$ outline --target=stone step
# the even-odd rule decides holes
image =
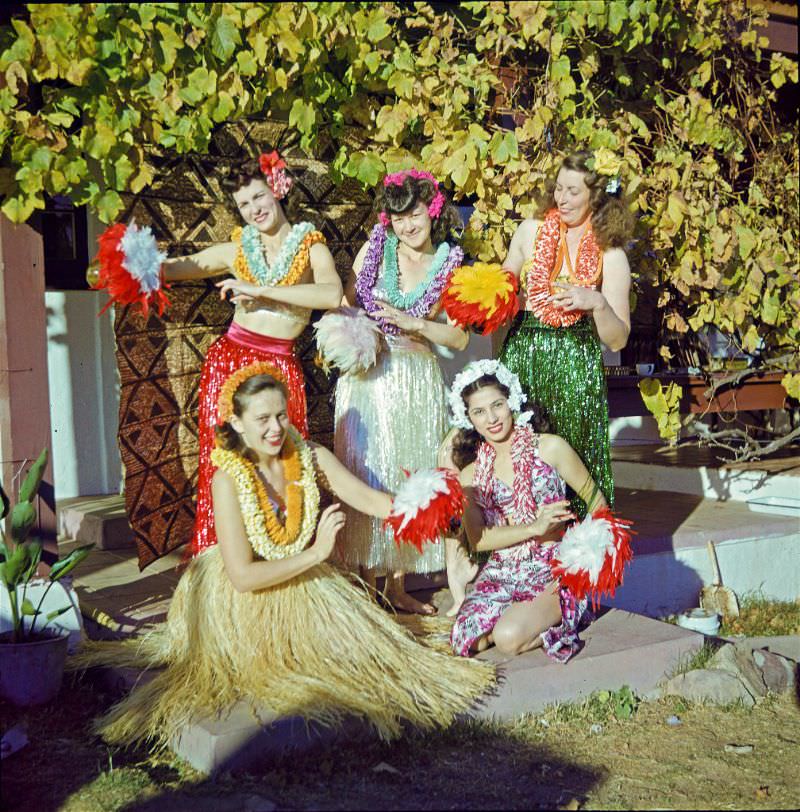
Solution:
[[[612,609],[604,612],[580,635],[585,646],[566,664],[553,662],[540,649],[518,657],[508,658],[491,649],[479,656],[497,663],[503,671],[504,678],[497,694],[476,710],[476,717],[489,719],[510,719],[523,713],[537,713],[550,704],[579,701],[597,690],[616,690],[627,685],[640,696],[654,695],[660,681],[671,674],[687,659],[703,645],[704,636],[680,627],[622,610]]]
[[[627,684],[640,696],[654,694],[660,681],[674,672],[682,662],[703,645],[703,636],[682,628],[619,610],[600,610],[598,619],[580,634],[585,646],[566,664],[553,662],[540,650],[512,658],[503,657],[491,649],[479,656],[497,663],[502,674],[495,694],[486,698],[468,715],[484,719],[505,720],[540,711],[552,703],[579,701],[598,689],[616,690]],[[277,718],[274,714],[261,710],[254,711],[247,702],[240,702],[228,713],[212,718],[198,719],[176,732],[171,745],[175,753],[201,772],[212,773],[255,768],[288,751],[307,750],[358,736],[374,736],[366,723],[353,719],[334,729],[307,723],[299,717]],[[127,691],[142,680],[142,675],[134,670],[108,668],[99,675],[106,686]]]
[[[800,596],[800,520],[789,516],[756,512],[741,502],[721,502],[681,493],[618,488],[616,510],[620,515],[632,520],[636,535],[633,540],[634,558],[626,572],[624,584],[608,602],[611,606],[655,617],[669,615],[698,605],[698,597],[702,587],[713,583],[713,571],[706,544],[709,540],[714,543],[723,584],[733,589],[740,597],[748,593],[760,592],[766,597],[779,600],[794,600]]]
[[[131,548],[135,547],[134,536],[127,519],[124,495],[101,495],[57,500],[57,522],[59,536],[66,539],[75,540],[84,544],[93,543],[100,549],[109,550]]]

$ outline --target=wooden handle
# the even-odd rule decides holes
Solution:
[[[707,547],[712,565],[714,577],[713,586],[721,586],[721,577],[717,558],[713,542],[709,541],[707,543]]]

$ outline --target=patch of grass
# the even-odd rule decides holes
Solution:
[[[738,618],[723,618],[720,634],[724,636],[742,635],[747,636],[767,636],[800,635],[800,601],[778,601],[769,599],[759,592],[744,594],[740,600],[740,614]]]
[[[710,660],[719,648],[719,644],[706,640],[700,648],[683,656],[669,676],[671,678],[691,671],[705,668]]]
[[[548,722],[567,724],[575,722],[596,723],[608,722],[613,719],[620,720],[631,719],[639,705],[639,700],[629,686],[626,685],[616,691],[600,690],[594,692],[581,702],[557,704],[546,709],[541,718]]]

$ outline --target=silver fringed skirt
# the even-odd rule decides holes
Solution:
[[[439,363],[428,344],[402,337],[389,336],[384,350],[373,368],[363,375],[342,375],[336,389],[335,428],[335,453],[348,469],[373,488],[394,493],[405,478],[403,468],[409,471],[436,466],[438,448],[446,433],[448,424],[446,392]],[[409,545],[398,546],[390,529],[384,529],[381,521],[347,508],[347,525],[340,544],[345,563],[351,566],[358,565],[383,572],[405,572],[428,573],[445,569],[444,544],[426,544],[421,555]]]

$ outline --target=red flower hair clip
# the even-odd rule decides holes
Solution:
[[[276,199],[280,199],[284,198],[293,185],[293,180],[286,172],[286,163],[274,149],[271,153],[262,153],[259,158],[259,165]]]

